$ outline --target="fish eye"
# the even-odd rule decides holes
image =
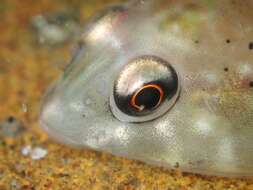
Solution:
[[[115,117],[121,121],[128,122],[142,122],[146,121],[153,120],[162,115],[172,108],[176,102],[179,96],[180,88],[178,74],[169,62],[159,57],[150,55],[145,55],[133,59],[128,62],[123,68],[115,80],[110,99],[110,104],[111,110]]]

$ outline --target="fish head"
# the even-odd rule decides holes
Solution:
[[[62,76],[48,91],[43,101],[41,116],[41,123],[44,129],[53,137],[66,144],[85,147],[172,168],[179,165],[183,171],[226,176],[247,176],[252,175],[253,168],[253,118],[253,54],[248,47],[250,38],[253,34],[251,21],[253,16],[248,9],[253,6],[251,2],[247,0],[248,6],[239,2],[237,10],[228,2],[221,4],[220,2],[210,5],[205,1],[199,3],[193,2],[188,4],[183,1],[177,1],[159,0],[110,8],[98,16],[87,27],[81,38],[80,47]],[[165,1],[171,6],[165,8]],[[229,11],[223,15],[224,9]],[[245,10],[242,15],[241,9]]]

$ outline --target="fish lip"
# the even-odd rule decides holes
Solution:
[[[40,105],[39,116],[39,122],[41,127],[48,133],[49,133],[50,128],[47,122],[46,122],[47,120],[45,118],[45,112],[47,104],[50,94],[52,94],[55,88],[55,84],[51,84],[41,99]]]
[[[61,134],[63,133],[60,130],[53,127],[51,127],[53,126],[46,121],[49,121],[45,118],[44,113],[42,110],[40,113],[39,123],[43,131],[52,139],[56,142],[58,143],[67,145],[78,148],[79,147],[81,147],[82,146],[78,144],[66,136]],[[43,108],[42,109],[43,111]]]
[[[55,139],[58,142],[64,144],[72,144],[70,143],[65,143],[71,141],[64,136],[60,134],[63,134],[51,124],[50,125],[49,118],[50,116],[47,111],[47,108],[51,102],[50,99],[52,99],[52,97],[55,91],[57,81],[55,82],[49,86],[41,100],[40,104],[39,119],[39,123],[42,129],[51,139]]]
[[[56,134],[55,131],[56,130],[52,128],[48,122],[48,118],[47,120],[46,118],[45,114],[46,116],[45,110],[46,110],[45,106],[47,105],[43,105],[43,103],[42,104],[40,109],[39,118],[39,123],[44,132],[45,132],[51,137],[58,140],[59,137],[57,137],[51,134]],[[44,101],[47,95],[47,93],[44,98],[43,96],[43,100],[42,102],[46,103],[44,102],[46,101]],[[58,135],[60,134],[59,132]]]
[[[39,118],[40,118],[39,121],[39,123],[42,129],[48,134],[50,134],[50,130],[51,130],[49,126],[43,118],[42,114],[43,115],[41,112]]]

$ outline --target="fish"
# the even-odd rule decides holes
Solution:
[[[42,102],[40,117],[41,126],[51,137],[60,143],[76,147],[81,147],[103,152],[130,159],[142,161],[148,164],[160,166],[170,169],[178,169],[183,172],[212,176],[235,177],[253,177],[253,16],[253,1],[227,0],[135,0],[109,7],[99,13],[87,23],[79,40],[76,52],[60,78],[50,86]]]

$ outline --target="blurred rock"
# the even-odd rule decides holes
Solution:
[[[44,158],[48,153],[49,152],[45,149],[40,147],[36,147],[32,148],[29,144],[28,146],[23,147],[21,150],[22,155],[25,156],[30,156],[31,159],[35,160],[39,160]]]
[[[24,156],[28,156],[30,153],[32,149],[30,145],[23,147],[21,151],[22,155]]]
[[[38,147],[34,148],[31,152],[31,158],[34,160],[38,160],[42,159],[47,155],[48,151],[47,150],[40,147]]]
[[[23,123],[19,120],[13,117],[14,116],[10,116],[1,122],[0,123],[0,136],[5,137],[14,137],[18,135],[23,132],[25,128],[24,129]]]
[[[33,27],[35,30],[37,41],[42,45],[50,45],[48,46],[60,45],[66,42],[67,41],[77,38],[78,35],[80,30],[79,19],[79,15],[78,11],[73,11],[67,10],[69,11],[61,11],[42,15],[38,15],[33,17],[31,22]]]

